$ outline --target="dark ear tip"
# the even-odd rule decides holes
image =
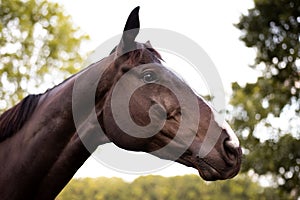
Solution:
[[[138,14],[140,7],[141,6],[138,6],[134,8],[132,12],[137,12]]]
[[[123,31],[125,31],[133,29],[139,29],[140,27],[139,16],[139,12],[140,6],[138,6],[134,8],[129,15],[127,20]]]
[[[139,14],[140,6],[138,6],[134,8],[131,12],[129,16],[138,16]]]

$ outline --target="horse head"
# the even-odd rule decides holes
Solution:
[[[100,106],[103,106],[101,115],[99,121],[105,133],[109,140],[118,146],[126,150],[147,152],[163,159],[173,160],[180,163],[198,170],[201,177],[206,180],[228,179],[234,176],[239,172],[241,161],[241,150],[238,139],[226,122],[222,123],[216,121],[216,113],[212,107],[204,100],[193,92],[193,91],[185,82],[169,69],[163,66],[161,56],[151,45],[149,41],[145,43],[141,43],[134,41],[140,30],[138,12],[140,8],[136,7],[129,16],[120,42],[112,52],[110,56],[115,58],[104,74],[115,72],[112,77],[110,89],[106,94],[106,101]]]

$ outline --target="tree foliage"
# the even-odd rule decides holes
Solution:
[[[242,15],[239,23],[235,26],[242,31],[241,39],[247,47],[255,48],[257,53],[255,62],[251,67],[256,70],[260,71],[261,75],[258,79],[256,83],[249,83],[242,87],[237,83],[233,83],[232,87],[233,91],[231,102],[234,107],[234,116],[233,123],[236,130],[241,134],[246,156],[243,167],[244,172],[253,169],[257,173],[261,175],[272,174],[276,185],[280,188],[282,192],[286,192],[296,199],[300,196],[300,167],[300,101],[300,1],[296,0],[254,0],[255,7],[250,9],[246,15]]]
[[[89,38],[80,32],[72,23],[70,16],[66,16],[62,7],[57,4],[42,0],[0,0],[0,89],[0,111],[14,104],[30,92],[36,92],[35,88],[44,89],[63,80],[69,74],[77,71],[83,58],[78,51],[82,40]]]
[[[279,199],[278,195],[274,189],[270,188],[263,188],[253,181],[246,175],[241,175],[233,180],[213,182],[209,183],[205,182],[195,175],[189,175],[165,178],[167,177],[155,176],[150,175],[139,178],[130,183],[117,178],[93,178],[73,179],[58,196],[56,200],[74,200],[79,199],[104,200],[124,200],[132,199],[155,200],[200,200],[213,200],[217,199],[228,200],[234,199],[257,200],[274,200]]]

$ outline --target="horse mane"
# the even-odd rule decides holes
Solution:
[[[15,106],[11,108],[5,112],[0,116],[0,142],[1,142],[9,137],[10,137],[19,131],[28,119],[30,118],[38,103],[40,98],[40,95],[28,95],[28,96]]]

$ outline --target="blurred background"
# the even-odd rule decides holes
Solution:
[[[59,83],[72,74],[77,72],[85,67],[84,61],[97,46],[111,37],[121,33],[128,15],[135,6],[141,6],[140,17],[142,28],[164,28],[181,33],[198,43],[208,54],[214,62],[222,79],[228,101],[227,118],[241,140],[244,155],[241,173],[232,180],[209,182],[202,181],[195,170],[176,164],[150,175],[141,176],[125,174],[111,170],[97,162],[91,157],[80,169],[71,181],[56,199],[187,199],[191,200],[196,199],[300,199],[300,42],[300,0],[257,0],[199,1],[193,0],[183,3],[168,0],[164,1],[127,1],[115,0],[103,2],[92,0],[48,0],[0,0],[0,114],[31,93],[41,93]],[[191,79],[191,84],[201,92],[191,74],[182,72],[185,79]],[[171,57],[167,57],[166,63],[177,64]]]

